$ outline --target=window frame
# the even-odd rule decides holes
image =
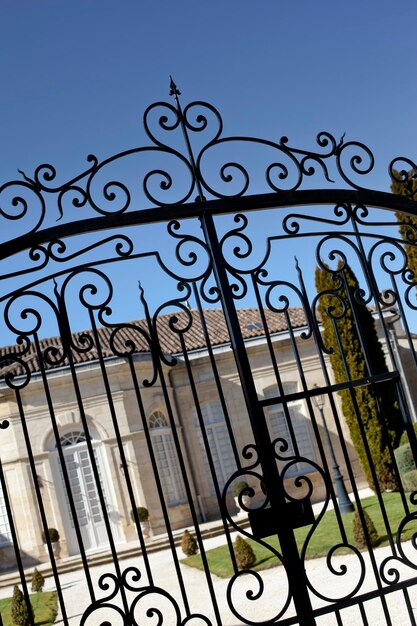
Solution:
[[[284,403],[277,403],[265,406],[264,410],[270,436],[272,442],[279,438],[285,439],[288,444],[288,450],[283,453],[283,460],[277,460],[280,470],[284,470],[291,457],[296,456],[293,442],[291,438],[290,430],[284,408]],[[294,436],[297,441],[301,440],[307,443],[309,450],[303,449],[299,446],[299,455],[314,462],[316,461],[316,453],[310,430],[308,416],[305,410],[305,404],[302,398],[285,403],[291,418],[291,409],[296,408],[298,414],[304,418],[302,422],[293,422]],[[285,472],[286,477],[291,478],[316,471],[311,464],[301,462],[293,465],[293,468]],[[273,430],[271,420],[271,412],[282,416],[281,420],[285,427],[287,437],[282,433],[276,434]],[[284,398],[288,395],[298,392],[298,385],[296,381],[285,381],[283,385]],[[280,397],[278,387],[273,384],[264,388],[262,392],[265,399],[276,397]],[[302,427],[303,433],[297,433],[297,424],[298,430]],[[298,434],[303,434],[305,437],[299,438]]]
[[[234,455],[225,418],[220,401],[208,401],[200,404],[200,409],[205,430],[209,445],[209,450],[206,450],[202,433],[198,418],[196,407],[193,407],[193,413],[194,423],[198,433],[198,439],[203,455],[203,463],[200,467],[204,464],[205,474],[208,478],[211,495],[215,495],[214,479],[211,472],[208,457],[209,452],[216,469],[221,469],[221,476],[216,470],[216,478],[220,490],[222,490],[227,482],[238,469]],[[221,453],[223,438],[227,441],[227,445],[229,448],[228,458],[231,459],[229,469],[224,463],[224,457]],[[210,439],[212,439],[214,446],[214,451],[210,444]],[[218,459],[218,465],[216,465],[216,459]],[[216,453],[214,458],[213,451]]]
[[[162,411],[157,410],[152,412],[148,419],[148,425],[151,438],[153,440],[152,445],[153,452],[158,469],[158,473],[165,499],[168,506],[176,506],[187,502],[187,496],[183,477],[182,477],[180,465],[176,453],[176,448],[171,426],[169,424],[166,417]],[[159,451],[154,444],[157,440],[160,441],[163,452],[168,468],[168,475],[164,472],[160,472],[159,465],[161,457],[158,458]],[[173,492],[173,497],[167,497],[170,492]]]

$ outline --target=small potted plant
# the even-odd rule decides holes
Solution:
[[[48,528],[47,531],[49,539],[51,543],[53,553],[56,558],[59,558],[61,553],[60,536],[58,530],[54,528]],[[45,545],[47,540],[45,533],[46,532],[42,532],[42,540]]]
[[[150,530],[149,512],[147,508],[140,506],[136,508],[137,515],[141,526],[142,532],[144,537],[150,537]],[[135,522],[134,510],[131,510],[130,515],[132,522]]]
[[[249,489],[249,486],[247,482],[242,480],[243,481],[236,481],[233,485],[231,491],[235,501],[235,503],[238,509],[238,514],[240,515],[247,512],[241,508],[241,504],[248,508],[250,503],[250,496],[246,493],[242,493]]]

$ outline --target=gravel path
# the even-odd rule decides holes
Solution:
[[[235,614],[231,611],[227,598],[229,581],[213,576],[212,581],[222,625],[233,626],[250,621],[255,624],[273,620],[282,608],[287,598],[288,587],[284,567],[275,567],[259,573],[265,588],[256,600],[260,582],[253,574],[247,573],[239,577],[232,589],[232,603],[235,608]],[[410,610],[414,613],[415,622],[410,621],[405,594],[400,590],[386,595],[386,609],[390,617],[385,617],[381,599],[368,600],[364,605],[365,619],[357,606],[341,610],[339,619],[333,614],[318,617],[316,626],[417,626],[417,584],[408,593]],[[351,554],[334,556],[332,560],[333,573],[329,568],[325,558],[311,559],[306,562],[307,575],[314,589],[327,597],[339,599],[354,591],[361,574],[358,556]],[[69,625],[78,626],[85,610],[91,603],[83,571],[79,570],[60,574],[60,578]],[[205,574],[198,570],[181,565],[181,576],[186,589],[190,613],[201,613],[217,625],[217,621]],[[182,619],[186,614],[182,600],[182,595],[169,548],[149,554],[154,585],[169,593],[178,602]],[[164,616],[161,626],[176,626],[178,622],[175,610],[171,601],[163,595],[147,594],[136,604],[135,619],[140,626],[158,626],[158,617],[155,612],[146,615],[146,610],[156,607]],[[104,607],[90,616],[85,626],[99,626],[105,621],[111,622],[111,626],[123,626],[123,619],[113,608]],[[113,571],[110,563],[90,567],[90,572],[98,600],[107,596],[113,588],[108,577],[109,589],[100,589],[99,584],[100,577]],[[361,587],[361,594],[373,591],[377,588],[370,555],[362,552],[366,574]],[[134,566],[140,570],[143,578],[135,585],[144,587],[149,585],[142,557],[132,557],[119,561],[122,571]],[[398,565],[392,560],[386,563],[384,570],[388,580],[392,580],[389,575],[390,566],[397,567],[403,581],[416,574],[415,570]],[[384,547],[374,550],[374,558],[378,568],[390,555],[390,547]],[[204,539],[205,550],[224,544],[224,535]],[[327,602],[312,593],[312,603],[315,608],[326,606]],[[410,542],[404,546],[412,561],[416,563],[416,554]],[[45,591],[55,590],[54,578],[50,577],[46,579]],[[196,618],[186,623],[190,626],[206,626],[206,622]],[[12,587],[0,588],[0,597],[12,596]],[[116,596],[109,604],[121,606],[120,594]],[[128,592],[129,606],[138,595]],[[64,622],[60,613],[55,623],[59,626],[63,626]],[[294,609],[290,606],[285,616],[294,615]],[[176,552],[180,561],[184,556],[179,547]],[[247,596],[250,591],[255,595],[254,600]]]
[[[264,589],[263,594],[256,600],[247,599],[246,590],[258,591],[258,584],[253,575],[247,574],[241,577],[233,589],[232,597],[238,612],[246,619],[257,623],[272,620],[282,606],[287,596],[287,583],[284,569],[280,566],[261,572]],[[307,574],[314,587],[323,594],[337,598],[351,592],[356,586],[360,573],[357,556],[351,555],[334,556],[332,564],[335,569],[333,575],[329,570],[323,557],[307,561]],[[216,620],[204,573],[185,566],[180,566],[189,601],[191,612],[201,612],[215,624]],[[62,574],[62,583],[70,626],[78,626],[85,608],[90,602],[82,571]],[[181,595],[176,575],[172,565],[172,555],[168,549],[150,555],[154,584],[169,592],[182,606]],[[135,618],[140,626],[155,626],[158,622],[156,613],[146,616],[146,610],[156,606],[164,616],[163,626],[174,626],[177,622],[175,611],[171,602],[162,596],[147,595],[136,605]],[[391,626],[407,626],[411,624],[403,592],[398,591],[387,595],[386,603],[391,619]],[[234,626],[243,621],[229,609],[227,600],[228,581],[213,576],[213,582],[223,625]],[[323,616],[317,619],[317,626],[361,626],[365,623],[357,606],[341,610],[341,623],[334,614]],[[369,601],[364,605],[369,626],[385,626],[387,622],[380,599]],[[123,622],[114,609],[103,608],[93,614],[85,623],[89,626],[99,626],[106,620],[115,626]],[[362,592],[374,590],[376,586],[369,554],[363,553],[367,573],[362,586]],[[99,577],[111,571],[109,564],[92,568],[91,573],[97,590]],[[376,562],[380,565],[390,554],[390,548],[384,547],[374,551]],[[122,570],[135,565],[143,571],[143,562],[140,558],[121,561]],[[225,542],[223,536],[205,540],[206,550]],[[415,607],[414,614],[417,620],[417,589],[409,592],[411,607]],[[324,606],[326,602],[315,597],[313,603],[315,607]],[[53,579],[48,579],[45,590],[54,590]],[[195,619],[188,623],[198,626],[203,626],[204,621]],[[347,569],[345,575],[339,575],[343,564]],[[145,574],[140,584],[147,585]],[[182,552],[178,548],[178,558],[183,558]],[[414,573],[404,572],[404,579]],[[58,626],[63,624],[62,617],[57,620]],[[103,591],[97,596],[102,597],[107,593]],[[121,606],[120,597],[116,603]],[[130,594],[130,603],[134,596]],[[182,608],[181,615],[185,615]]]

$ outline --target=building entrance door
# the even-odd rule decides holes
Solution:
[[[66,467],[73,500],[77,515],[77,519],[84,547],[87,551],[109,546],[104,516],[99,497],[91,459],[85,441],[85,434],[71,432],[61,438]],[[60,497],[60,503],[67,541],[69,554],[78,554],[79,548],[74,523],[64,482],[62,469],[57,455],[56,462],[59,467],[60,482],[57,492]],[[96,465],[101,487],[108,510],[109,508],[109,493],[100,449],[95,443],[94,448],[94,460]],[[117,533],[116,524],[112,523],[112,530]]]

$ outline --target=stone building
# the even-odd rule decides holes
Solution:
[[[253,462],[253,436],[223,314],[218,309],[206,309],[203,316],[196,311],[161,315],[156,328],[159,348],[149,344],[149,321],[144,320],[62,336],[1,349],[3,373],[1,385],[0,421],[7,419],[11,426],[1,431],[0,564],[5,568],[13,559],[12,533],[14,528],[23,558],[46,559],[42,539],[43,521],[60,532],[63,557],[79,554],[79,532],[86,552],[109,548],[109,533],[117,546],[138,539],[131,514],[132,504],[148,508],[153,535],[192,524],[194,513],[200,522],[227,514],[220,510],[218,500],[224,488],[226,505],[230,515],[237,513],[228,489],[240,463],[246,466]],[[313,463],[295,461],[286,468],[286,483],[289,494],[298,490],[296,476],[307,475],[313,485],[312,500],[322,500],[326,491],[318,468],[324,465],[319,446],[321,442],[330,465],[320,414],[302,396],[302,390],[323,385],[323,368],[314,339],[309,335],[303,310],[294,308],[285,313],[264,312],[264,320],[256,309],[238,309],[239,320],[259,399],[266,402],[264,410],[271,437],[282,457],[303,457]],[[333,415],[327,403],[325,410],[340,469],[346,477],[346,460],[339,442],[341,432],[353,471],[356,489],[366,485],[342,415]],[[406,347],[393,312],[386,311],[386,324],[395,331],[395,349],[401,353],[403,366],[409,370]],[[65,460],[67,478],[78,523],[74,524],[61,459]],[[249,472],[246,481],[259,492],[255,476]],[[279,401],[280,390],[289,400]],[[276,461],[284,469],[286,460]]]

